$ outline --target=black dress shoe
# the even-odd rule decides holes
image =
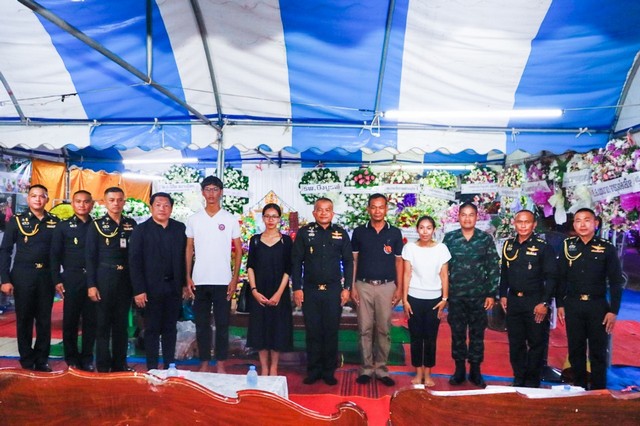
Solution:
[[[477,363],[472,363],[470,369],[468,380],[475,385],[482,388],[486,387],[486,384],[482,376],[480,369],[480,365]]]
[[[135,372],[136,370],[126,365],[122,367],[116,367],[111,369],[111,372]]]
[[[34,366],[34,371],[45,372],[50,372],[54,371],[50,368],[49,364],[39,364]]]
[[[357,383],[360,384],[366,384],[370,382],[371,380],[371,376],[365,374],[361,374],[356,380]]]
[[[328,385],[333,386],[337,384],[338,383],[337,379],[333,376],[326,376],[328,377],[323,377],[323,381]]]
[[[87,372],[95,372],[95,369],[93,364],[91,363],[83,363],[80,365],[80,369]]]
[[[313,384],[319,380],[319,377],[315,376],[309,376],[305,378],[304,377],[303,382],[304,384],[309,385]]]
[[[383,377],[377,377],[377,381],[378,380],[384,384],[386,386],[390,387],[395,385],[395,381],[391,378],[389,376],[385,376]]]

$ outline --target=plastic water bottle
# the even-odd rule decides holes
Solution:
[[[178,377],[179,375],[179,373],[176,367],[175,363],[171,363],[170,362],[169,367],[167,370],[167,378],[172,377]]]
[[[258,382],[258,376],[255,365],[251,365],[247,374],[246,380],[248,389],[249,388],[257,388]]]

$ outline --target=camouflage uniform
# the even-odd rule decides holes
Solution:
[[[448,322],[451,328],[452,338],[452,356],[455,361],[463,362],[467,360],[471,363],[482,363],[484,354],[484,331],[487,325],[487,318],[484,304],[486,297],[495,297],[497,292],[499,275],[499,259],[492,236],[475,228],[472,238],[468,241],[462,234],[462,230],[458,229],[450,232],[445,235],[443,242],[448,248],[452,257],[449,263],[449,295]],[[469,344],[467,348],[467,329],[469,334]]]

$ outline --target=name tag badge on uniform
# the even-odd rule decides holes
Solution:
[[[527,247],[526,255],[537,256],[537,252],[540,250],[537,247],[533,246],[528,248]]]
[[[120,248],[127,248],[127,242],[126,238],[120,238]]]
[[[333,233],[332,231],[332,235],[331,233],[333,239],[342,239],[342,234],[338,231],[334,231]]]
[[[133,230],[133,226],[130,224],[124,224],[123,226],[123,230],[126,231],[131,231]]]
[[[595,245],[594,244],[591,248],[591,252],[596,253],[604,253],[605,251],[605,246]]]

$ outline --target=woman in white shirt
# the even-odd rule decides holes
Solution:
[[[404,274],[403,303],[405,314],[408,320],[411,342],[411,354],[412,364],[416,369],[416,377],[411,381],[415,384],[424,384],[429,387],[434,386],[435,382],[431,376],[431,369],[435,365],[436,345],[437,336],[440,320],[447,303],[448,293],[448,262],[451,256],[446,246],[433,239],[436,226],[434,219],[428,216],[423,216],[418,219],[416,227],[419,235],[418,241],[406,244],[403,249],[402,256],[404,260]]]

